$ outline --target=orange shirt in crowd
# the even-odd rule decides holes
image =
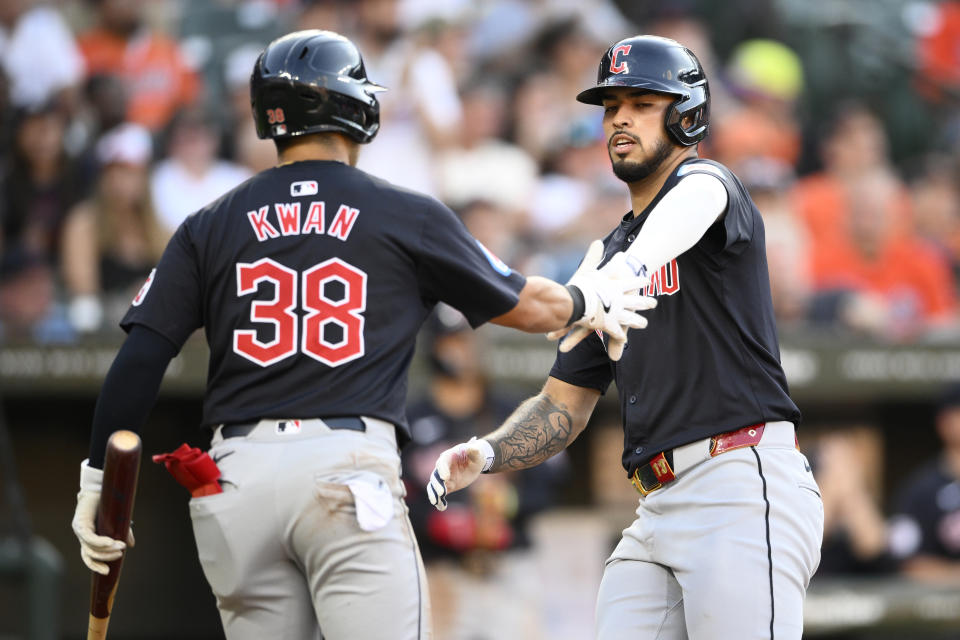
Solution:
[[[806,226],[812,239],[817,243],[831,243],[844,241],[847,227],[848,207],[847,197],[842,184],[838,179],[828,173],[815,173],[800,179],[793,188],[793,209]],[[910,227],[910,208],[909,195],[905,190],[899,194],[895,204],[896,212],[893,233],[907,233]]]
[[[960,87],[960,1],[944,1],[933,5],[932,10],[937,13],[933,30],[919,39],[917,46],[917,57],[919,61],[919,75],[926,80],[919,83],[920,90],[928,97],[943,100],[947,95],[940,87],[955,88]]]
[[[78,44],[86,60],[88,74],[114,74],[124,78],[127,82],[130,100],[128,112],[128,119],[155,131],[167,124],[177,109],[192,102],[198,94],[199,84],[196,74],[186,66],[175,41],[161,34],[142,31],[128,40],[106,30],[95,28],[80,36]]]
[[[892,236],[874,260],[867,260],[848,242],[813,242],[812,275],[816,290],[846,289],[873,293],[892,301],[914,302],[917,306],[916,315],[927,321],[936,321],[953,313],[956,307],[956,297],[953,276],[945,259],[930,246],[911,237]]]
[[[775,117],[759,108],[746,105],[727,115],[712,126],[710,137],[711,154],[726,165],[737,167],[743,160],[754,157],[772,157],[791,167],[796,165],[801,151],[801,136],[798,128],[792,120]]]

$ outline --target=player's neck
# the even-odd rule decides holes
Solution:
[[[642,180],[628,183],[632,207],[634,215],[638,215],[646,209],[660,191],[668,178],[677,166],[682,162],[691,158],[697,157],[696,147],[684,147],[678,149],[666,159],[654,173]]]
[[[358,153],[358,146],[339,135],[333,134],[331,135],[308,135],[287,144],[283,149],[278,151],[278,166],[303,161],[333,161],[355,166]]]

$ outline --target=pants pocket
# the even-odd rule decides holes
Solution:
[[[231,538],[227,534],[224,522],[220,516],[221,508],[226,506],[236,494],[232,492],[190,499],[190,511],[192,526],[199,558],[203,572],[213,592],[218,598],[227,597],[242,587],[238,562],[232,561]]]
[[[372,472],[359,471],[337,476],[320,476],[315,479],[315,496],[330,512],[346,517],[352,518],[363,531],[376,531],[386,526],[395,516],[395,498],[388,483],[380,476]]]

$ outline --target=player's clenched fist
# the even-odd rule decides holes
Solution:
[[[444,511],[447,507],[446,495],[472,484],[482,472],[489,469],[494,459],[494,453],[491,445],[485,440],[479,440],[474,437],[468,442],[459,444],[443,452],[439,457],[426,489],[430,502],[440,511]]]
[[[597,269],[603,258],[603,243],[596,239],[590,246],[580,266],[566,286],[580,290],[583,297],[584,309],[582,317],[573,322],[573,328],[560,345],[561,352],[567,352],[593,331],[600,330],[607,334],[609,339],[608,354],[612,360],[619,360],[626,342],[626,331],[631,328],[640,329],[647,327],[647,320],[635,312],[656,307],[656,298],[641,295],[640,291],[649,284],[649,279],[643,271],[639,273],[625,269]],[[566,334],[566,329],[548,333],[549,339],[556,339]],[[622,255],[618,253],[610,262]]]

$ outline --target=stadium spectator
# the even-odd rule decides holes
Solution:
[[[535,36],[525,62],[519,69],[527,74],[518,88],[513,108],[514,129],[516,142],[525,149],[539,162],[545,161],[551,150],[555,149],[557,133],[569,131],[576,122],[594,123],[595,117],[585,105],[569,99],[578,93],[577,87],[586,86],[596,82],[596,60],[604,48],[594,41],[575,17],[552,21]]]
[[[824,537],[817,577],[861,575],[892,572],[895,568],[888,553],[886,520],[880,506],[883,478],[883,436],[875,427],[864,425],[848,427],[833,427],[819,434],[809,448],[809,460],[821,489],[824,506]]]
[[[830,243],[844,240],[847,216],[852,198],[847,192],[851,185],[860,177],[879,172],[893,173],[888,156],[888,140],[882,124],[872,112],[861,104],[848,102],[839,105],[820,142],[820,152],[823,163],[823,170],[804,177],[797,182],[794,192],[796,210],[807,226],[815,243]],[[892,195],[898,230],[907,224],[909,206],[905,189],[901,187]]]
[[[358,3],[357,44],[363,51],[369,77],[389,90],[381,96],[381,130],[375,143],[364,149],[357,164],[360,169],[414,190],[438,196],[439,190],[435,153],[456,143],[458,131],[462,125],[462,105],[458,94],[453,66],[435,47],[440,36],[433,25],[422,25],[404,39],[397,0],[363,0]]]
[[[795,177],[792,168],[778,159],[760,156],[741,159],[734,167],[762,215],[764,223],[767,258],[774,311],[779,322],[796,327],[806,321],[812,292],[811,275],[811,246],[808,232],[794,210],[790,192]]]
[[[460,95],[463,108],[463,123],[458,132],[457,144],[446,151],[439,159],[438,170],[441,195],[444,201],[455,208],[474,200],[482,199],[492,201],[514,215],[518,224],[525,215],[538,178],[538,166],[526,151],[504,140],[508,102],[503,89],[495,82],[468,82]]]
[[[890,547],[894,557],[899,560],[902,573],[911,578],[924,581],[960,584],[960,386],[951,386],[944,393],[935,419],[937,432],[943,444],[942,454],[924,464],[906,481],[896,498],[890,525]]]
[[[249,169],[217,157],[220,139],[218,123],[208,114],[198,108],[189,108],[178,113],[171,124],[167,141],[167,157],[155,165],[150,181],[151,196],[160,223],[171,234],[188,215],[205,206],[253,175]]]
[[[55,100],[62,106],[74,106],[77,91],[84,77],[84,61],[67,24],[55,8],[32,0],[4,0],[0,5],[0,63],[10,82],[10,104],[18,108],[35,108]]]
[[[48,263],[36,256],[15,249],[11,251],[0,252],[0,343],[6,340],[32,338],[41,342],[42,326],[53,313],[55,298],[55,287],[53,271]]]
[[[224,66],[230,54],[238,48],[256,42],[260,51],[269,42],[289,32],[289,12],[284,13],[278,3],[262,0],[205,0],[201,2],[184,2],[177,5],[175,33],[184,59],[190,68],[195,70],[203,79],[203,88],[206,102],[219,104],[227,92],[225,81]],[[249,81],[249,71],[253,64],[252,59],[247,69],[245,81]]]
[[[225,100],[226,107],[221,115],[226,133],[222,141],[224,157],[256,173],[275,165],[277,160],[275,145],[269,140],[262,140],[257,136],[254,122],[250,116],[251,112],[249,81],[250,71],[265,45],[250,43],[246,43],[231,51],[226,57],[223,69],[223,81],[226,89]]]
[[[794,106],[803,88],[803,68],[799,57],[787,46],[777,41],[765,39],[754,39],[740,43],[732,54],[725,73],[731,91],[738,101],[723,117],[717,119],[710,136],[711,141],[709,155],[730,166],[737,166],[746,158],[758,156],[770,157],[788,166],[795,166],[799,158],[801,146],[800,128],[794,112]]]
[[[97,26],[81,34],[78,41],[90,74],[106,73],[121,76],[128,85],[130,101],[127,119],[140,124],[155,132],[163,128],[179,108],[191,104],[197,99],[200,87],[197,75],[187,65],[181,54],[178,43],[167,35],[153,30],[145,24],[143,13],[146,5],[138,0],[95,0],[98,22]]]
[[[94,184],[100,167],[94,147],[96,140],[107,131],[125,122],[129,102],[126,82],[120,77],[107,74],[96,74],[88,78],[83,91],[83,100],[79,114],[73,123],[82,136],[82,145],[77,160],[84,184]]]
[[[952,93],[954,102],[960,89],[960,29],[960,3],[956,0],[945,0],[937,3],[928,3],[922,7],[924,16],[920,21],[916,55],[919,63],[917,70],[917,85],[920,91],[932,99],[949,103],[949,97]]]
[[[119,318],[158,260],[168,237],[156,219],[149,194],[148,167],[152,151],[150,135],[146,129],[131,123],[125,123],[108,132],[97,142],[96,153],[102,167],[95,190],[91,197],[75,206],[65,221],[63,233],[63,278],[70,298],[69,319],[79,332],[92,332]]]
[[[61,226],[67,211],[84,195],[75,164],[64,151],[63,140],[67,125],[66,118],[61,110],[51,102],[34,108],[20,110],[15,117],[15,139],[11,160],[3,176],[0,191],[0,233],[5,251],[16,251],[36,257],[53,267],[58,263]]]
[[[932,247],[898,225],[898,197],[901,187],[899,181],[882,170],[854,179],[849,188],[849,205],[843,227],[847,235],[846,239],[833,242],[814,240],[812,256],[813,280],[824,317],[872,334],[903,340],[934,326],[955,320],[956,296],[954,283],[947,261]],[[833,312],[825,311],[835,302]]]
[[[49,102],[31,109],[21,109],[13,116],[14,140],[11,156],[0,178],[0,318],[1,332],[6,338],[29,337],[40,342],[68,340],[71,333],[64,320],[62,311],[56,303],[57,284],[56,273],[60,258],[60,236],[66,212],[83,196],[82,180],[77,165],[65,152],[63,142],[67,121],[62,109]]]
[[[952,157],[941,154],[934,154],[925,159],[922,165],[922,173],[911,182],[910,189],[914,228],[919,236],[936,247],[950,262],[956,283],[960,283],[960,185],[957,180],[960,176],[960,168]]]

